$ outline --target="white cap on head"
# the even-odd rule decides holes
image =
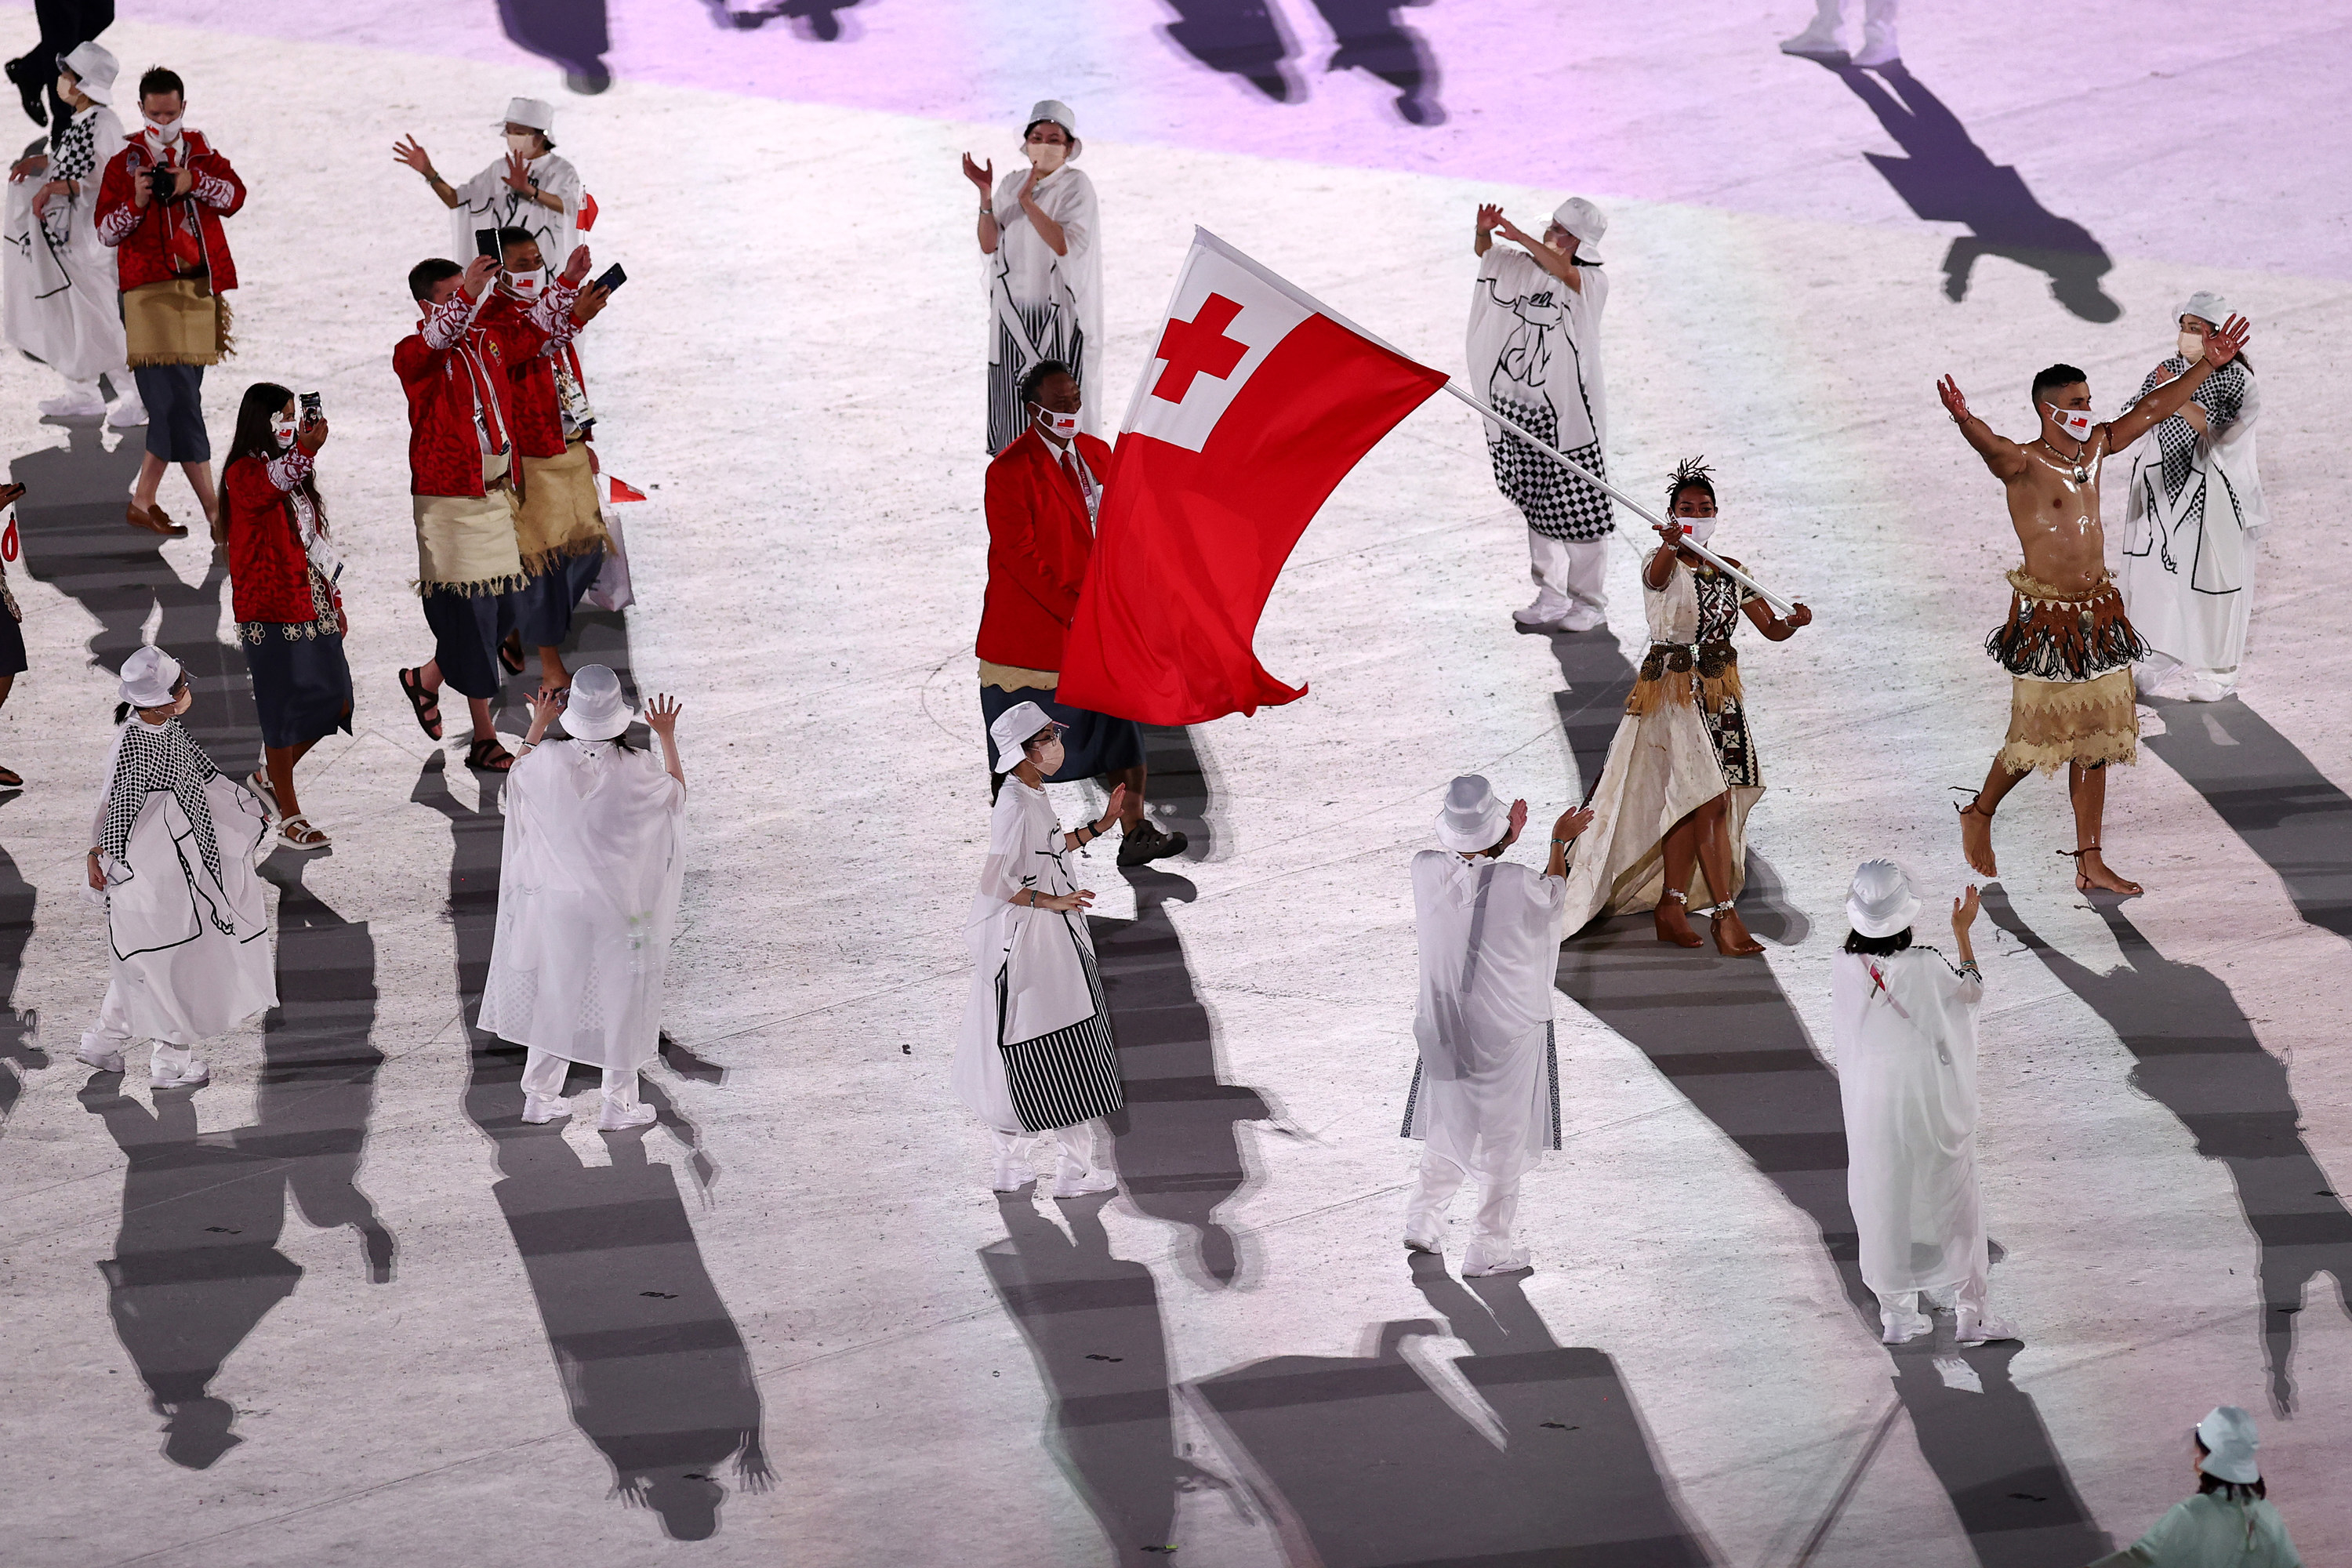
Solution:
[[[64,68],[75,73],[80,91],[98,104],[110,105],[112,88],[119,72],[119,62],[113,55],[92,39],[79,45],[62,58]]]
[[[2225,298],[2211,290],[2200,289],[2190,296],[2176,313],[2176,319],[2193,315],[2217,327],[2224,323],[2234,311]]]
[[[562,718],[565,731],[572,739],[591,742],[610,741],[625,733],[634,717],[614,671],[600,664],[589,664],[575,671]]]
[[[2196,1426],[2196,1436],[2209,1451],[2199,1466],[2204,1474],[2236,1484],[2250,1485],[2261,1479],[2255,1454],[2259,1444],[2254,1423],[2248,1412],[2239,1406],[2217,1406]]]
[[[1583,197],[1570,197],[1553,211],[1552,223],[1567,230],[1580,241],[1579,251],[1595,260],[1601,259],[1598,247],[1608,228],[1608,218],[1597,205]]]
[[[509,123],[521,124],[539,131],[544,135],[552,133],[553,106],[547,101],[525,97],[515,97],[510,100],[500,126]]]
[[[1021,127],[1024,142],[1028,130],[1039,121],[1049,121],[1059,125],[1075,143],[1078,139],[1074,111],[1060,100],[1048,100],[1036,101]]]
[[[1891,861],[1880,858],[1864,862],[1857,869],[1851,885],[1846,911],[1853,931],[1868,939],[1884,939],[1911,928],[1923,907],[1912,893],[1903,870]]]
[[[175,700],[173,692],[183,673],[182,664],[166,652],[151,645],[142,645],[126,658],[121,668],[120,688],[121,698],[136,708],[148,709],[169,706]]]
[[[1509,809],[1494,795],[1487,779],[1480,775],[1461,775],[1452,780],[1444,804],[1434,823],[1434,834],[1444,847],[1458,853],[1477,853],[1492,847],[1506,836]]]
[[[996,750],[995,772],[1009,773],[1024,761],[1025,747],[1028,741],[1048,728],[1066,728],[1054,720],[1034,700],[1024,700],[1004,710],[990,724],[989,732]]]

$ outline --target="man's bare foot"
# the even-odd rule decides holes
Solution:
[[[2059,852],[2076,859],[2075,887],[2077,891],[2104,890],[2125,896],[2140,896],[2144,890],[2140,885],[2123,879],[2105,865],[2098,846],[2094,845],[2074,852]]]
[[[1997,877],[1998,871],[1991,842],[1992,814],[1980,809],[1975,797],[1967,805],[1957,807],[1961,829],[1963,855],[1969,867],[1980,876],[1990,879]]]
[[[1703,945],[1703,940],[1690,926],[1686,912],[1686,903],[1683,897],[1669,890],[1661,900],[1654,912],[1654,926],[1658,941],[1686,948],[1696,948]]]
[[[1722,906],[1713,920],[1713,932],[1717,952],[1724,956],[1750,956],[1761,954],[1765,948],[1748,932],[1735,910]]]

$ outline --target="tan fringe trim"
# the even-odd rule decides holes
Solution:
[[[483,595],[503,594],[522,588],[528,580],[524,575],[497,577],[468,583],[412,582],[411,588],[421,598],[434,592],[447,592],[468,597]]]
[[[2086,682],[2053,682],[2013,677],[2011,720],[1998,760],[2012,773],[2034,770],[2051,773],[2068,764],[2137,763],[2137,728],[2131,673],[2125,668]]]

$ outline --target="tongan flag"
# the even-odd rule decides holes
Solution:
[[[1255,659],[1251,641],[1270,591],[1291,550],[1324,500],[1368,449],[1447,379],[1364,334],[1296,287],[1197,227],[1150,363],[1138,385],[1104,485],[1095,545],[1066,643],[1056,700],[1065,704],[1161,725],[1190,724],[1293,700],[1306,692],[1275,680]]]

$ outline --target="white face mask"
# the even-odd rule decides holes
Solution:
[[[1038,745],[1035,749],[1034,760],[1042,777],[1050,777],[1060,771],[1066,759],[1066,748],[1057,731],[1052,739]]]
[[[530,132],[510,132],[506,133],[504,139],[510,151],[524,155],[527,159],[535,155],[536,134]]]
[[[1037,423],[1046,433],[1064,441],[1072,439],[1078,429],[1078,416],[1075,414],[1061,414],[1040,407],[1037,412]]]
[[[2205,340],[2202,334],[2183,330],[2176,340],[2179,355],[2193,363],[2202,359],[2205,349]]]
[[[181,121],[176,120],[168,123],[160,123],[148,118],[144,122],[147,131],[167,146],[175,143],[181,139],[183,129]]]
[[[2078,442],[2087,440],[2095,421],[2094,414],[2088,410],[2061,409],[2052,405],[2045,405],[2054,422],[2067,437]]]
[[[296,433],[297,426],[295,419],[281,416],[272,418],[271,426],[272,435],[281,450],[290,445]]]
[[[56,84],[57,95],[70,105],[73,100],[73,94],[78,85],[78,80],[70,76],[60,75]]]
[[[1706,544],[1720,521],[1719,515],[1716,517],[1677,517],[1675,521],[1680,523],[1685,534],[1692,542],[1703,546]]]
[[[1055,172],[1066,162],[1069,149],[1066,144],[1034,142],[1024,142],[1024,153],[1042,176]]]
[[[544,286],[546,268],[541,268],[508,273],[505,279],[508,286],[517,292],[526,295],[534,294]]]

